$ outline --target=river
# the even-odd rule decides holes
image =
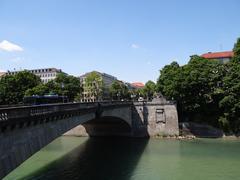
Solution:
[[[61,179],[72,180],[76,179],[87,180],[204,180],[229,180],[240,179],[240,141],[236,140],[210,139],[180,140],[142,139],[120,138],[96,138],[68,137],[62,136],[41,150],[4,178],[5,180],[26,179],[42,180],[55,179]]]

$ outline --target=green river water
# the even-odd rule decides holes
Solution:
[[[209,139],[201,139],[178,141],[180,140],[142,139],[120,138],[96,138],[66,137],[60,137],[37,153],[8,175],[4,180],[22,179],[49,180],[47,179],[92,180],[236,180],[240,180],[240,140]]]

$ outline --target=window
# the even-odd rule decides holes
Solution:
[[[164,123],[165,125],[166,121],[165,116],[164,109],[156,109],[156,123]]]

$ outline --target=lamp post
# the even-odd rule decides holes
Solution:
[[[61,83],[62,92],[62,96],[63,102],[64,104],[64,83]]]
[[[119,102],[120,100],[120,94],[119,90],[117,94],[118,100]]]

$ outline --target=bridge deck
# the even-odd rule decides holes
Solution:
[[[92,103],[74,103],[54,104],[40,105],[28,106],[14,107],[4,108],[0,108],[0,125],[1,131],[5,130],[7,126],[11,125],[12,127],[11,128],[18,124],[22,125],[23,123],[28,122],[42,120],[40,121],[45,121],[57,119],[61,119],[72,116],[91,112],[97,112],[100,108],[112,108],[116,106],[127,106],[132,105],[132,102],[94,102]]]

